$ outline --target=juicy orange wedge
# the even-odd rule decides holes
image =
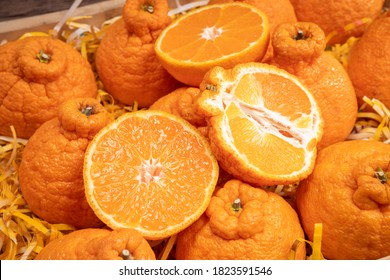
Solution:
[[[209,126],[209,137],[212,149],[219,162],[225,170],[244,181],[260,186],[293,183],[309,175],[313,168],[316,155],[316,145],[322,135],[323,122],[320,114],[320,110],[309,90],[296,77],[281,69],[270,65],[259,63],[247,63],[238,65],[232,69],[226,70],[221,67],[214,67],[206,76],[201,85],[202,94],[198,101],[199,111],[207,118]]]
[[[85,154],[84,171],[85,188],[87,200],[98,217],[110,227],[114,229],[121,228],[132,228],[137,230],[147,239],[153,240],[166,238],[179,232],[199,218],[208,205],[218,179],[219,167],[206,139],[191,125],[179,117],[162,111],[152,110],[142,110],[136,112],[126,113],[101,130],[90,143]]]
[[[209,5],[191,11],[175,20],[161,32],[155,44],[156,53],[162,64],[171,75],[178,80],[188,85],[199,86],[205,73],[212,67],[217,65],[229,68],[239,63],[261,60],[267,49],[269,41],[269,24],[267,16],[252,5],[239,2]]]

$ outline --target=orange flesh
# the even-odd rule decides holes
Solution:
[[[304,133],[310,128],[308,120],[311,109],[310,101],[302,90],[296,85],[287,80],[283,77],[272,74],[259,73],[255,74],[247,74],[243,76],[234,89],[234,97],[226,102],[225,121],[225,125],[238,152],[246,157],[253,165],[257,166],[266,173],[274,174],[289,173],[300,170],[304,164],[305,158],[305,151],[302,147],[306,144],[304,138]],[[284,101],[283,103],[288,105],[281,106],[277,96],[284,93],[283,99],[292,100],[289,102]],[[274,158],[278,158],[277,164],[273,165],[271,160],[264,161],[264,158],[270,159]],[[301,95],[299,104],[292,102],[297,99],[296,94]],[[288,97],[290,92],[294,92],[295,96]],[[268,84],[263,88],[261,84]],[[282,165],[284,170],[279,170]],[[252,94],[247,94],[249,90]],[[300,110],[302,114],[297,114]],[[296,159],[291,162],[291,158]]]
[[[209,178],[213,177],[210,158],[203,153],[196,151],[204,151],[203,145],[194,134],[183,129],[179,124],[158,116],[154,116],[147,118],[130,118],[120,123],[117,128],[121,133],[111,130],[101,138],[92,158],[91,174],[94,184],[94,196],[105,213],[112,216],[114,220],[135,227],[139,226],[147,230],[159,230],[177,224],[198,210],[199,204],[203,202],[208,194],[206,189],[209,184]],[[144,204],[151,199],[153,203]],[[132,124],[124,124],[124,122],[132,122]],[[112,148],[105,149],[108,145]],[[199,181],[200,177],[204,181]]]
[[[195,62],[202,62],[216,59],[239,52],[247,47],[263,35],[263,22],[260,16],[247,8],[234,6],[234,8],[228,7],[217,7],[198,14],[193,15],[190,20],[184,19],[175,28],[168,30],[165,35],[165,39],[160,47],[162,51],[166,53],[174,59]],[[245,30],[237,29],[236,26],[245,26]],[[198,38],[194,38],[193,34],[199,34]],[[241,24],[235,24],[237,20]],[[188,34],[187,36],[182,34]]]

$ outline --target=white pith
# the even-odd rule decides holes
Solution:
[[[215,26],[211,26],[213,27],[208,27],[204,28],[202,33],[200,34],[201,38],[205,39],[206,40],[214,40],[223,34],[223,30],[222,28],[218,28]]]
[[[144,183],[148,185],[152,182],[157,182],[164,176],[163,167],[163,166],[158,159],[157,159],[152,158],[147,160],[145,159],[143,160],[139,168],[139,174],[136,178],[139,182],[140,183]]]

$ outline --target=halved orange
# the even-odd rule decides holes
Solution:
[[[269,39],[269,24],[267,16],[254,6],[240,2],[227,3],[204,6],[191,11],[175,20],[161,32],[155,43],[155,51],[163,66],[170,74],[178,80],[188,85],[199,86],[205,73],[214,66],[222,66],[228,68],[240,63],[255,61],[261,61],[268,47]]]
[[[84,171],[84,178],[87,201],[100,219],[113,229],[122,228],[132,228],[137,230],[147,239],[161,239],[174,235],[188,226],[201,216],[207,207],[218,179],[219,169],[217,162],[211,151],[208,141],[198,132],[196,128],[181,118],[166,112],[155,110],[142,110],[136,112],[126,113],[101,130],[90,143],[85,154]]]
[[[202,91],[197,104],[200,113],[207,118],[209,129],[209,138],[212,150],[220,163],[222,168],[238,178],[257,186],[264,186],[294,183],[308,176],[312,170],[316,155],[316,146],[322,135],[323,121],[321,117],[320,110],[313,96],[297,77],[283,70],[271,65],[259,63],[246,63],[227,70],[221,67],[214,67],[206,76],[200,87]]]

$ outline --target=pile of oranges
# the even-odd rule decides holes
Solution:
[[[92,32],[95,48],[85,57],[62,38],[51,36],[33,36],[0,45],[0,143],[12,142],[1,147],[1,224],[1,258],[63,259],[312,259],[316,249],[320,250],[318,258],[333,259],[379,259],[390,255],[390,121],[389,84],[385,79],[390,73],[390,14],[384,7],[384,1],[339,0],[337,7],[329,6],[325,16],[320,1],[217,0],[174,17],[169,16],[169,0],[127,0],[123,6],[122,15],[99,35]],[[344,65],[327,50],[346,44],[351,36],[355,39]],[[317,239],[319,225],[322,229],[319,249]],[[47,237],[32,234],[38,231]]]

